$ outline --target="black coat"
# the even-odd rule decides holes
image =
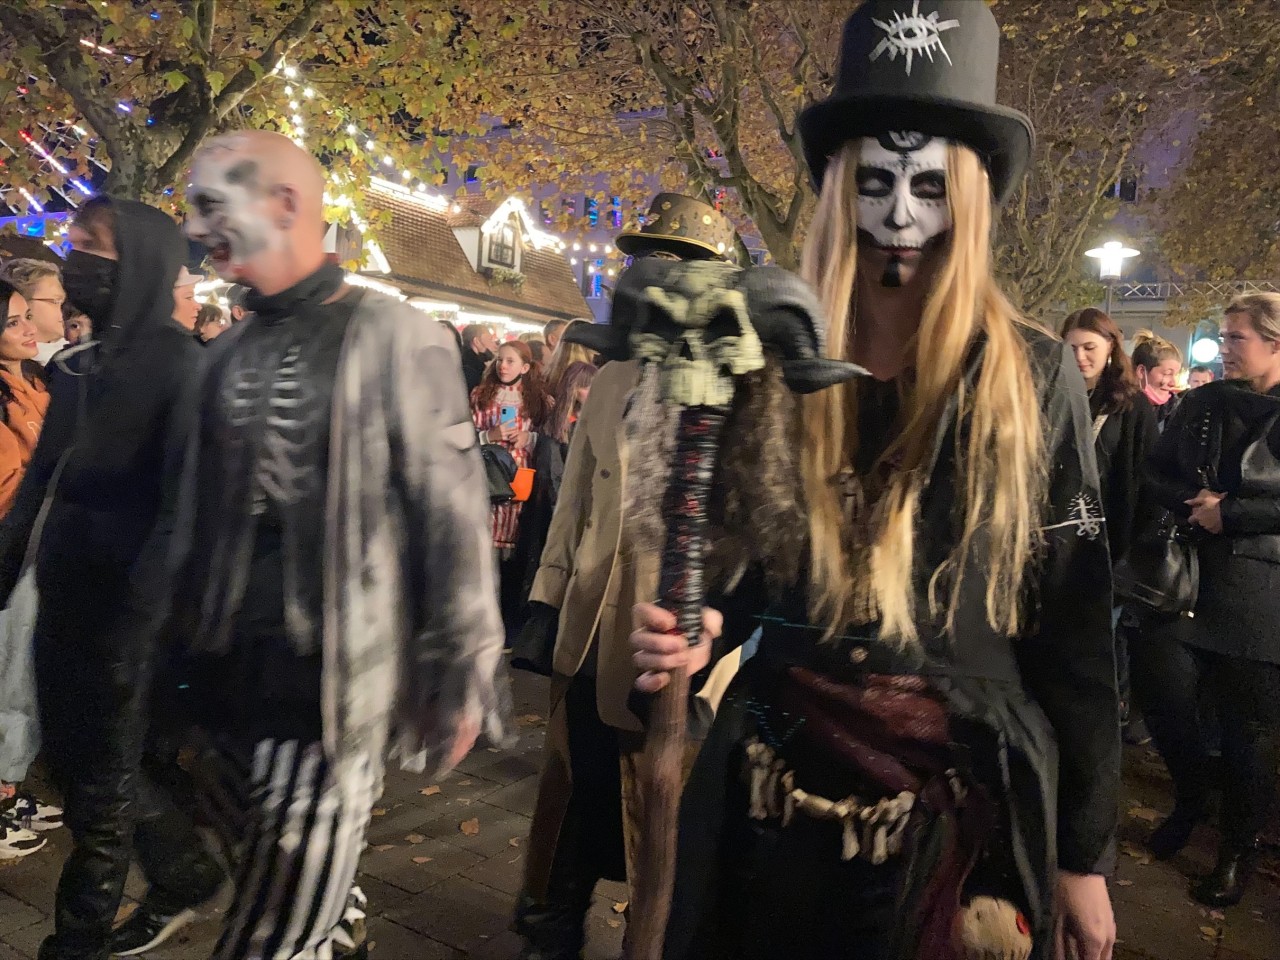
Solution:
[[[1280,388],[1262,395],[1235,381],[1217,381],[1188,393],[1164,430],[1150,460],[1151,497],[1182,520],[1190,517],[1190,508],[1184,503],[1205,488],[1227,494],[1220,506],[1223,529],[1222,535],[1203,534],[1199,542],[1200,588],[1190,643],[1211,651],[1280,664],[1280,548]]]
[[[537,574],[563,478],[568,444],[562,444],[549,435],[540,434],[531,463],[535,473],[531,495],[521,512],[515,549],[501,567],[501,601],[503,618],[509,644],[519,634],[528,616],[527,604]]]
[[[1140,503],[1142,475],[1147,457],[1159,436],[1154,409],[1145,395],[1139,392],[1122,411],[1108,413],[1094,444],[1111,556],[1113,563],[1126,556],[1143,519]],[[1100,396],[1095,392],[1090,402],[1090,413],[1096,418],[1102,413]]]
[[[481,382],[487,365],[493,358],[492,353],[477,353],[467,344],[462,349],[462,357],[461,361],[468,397]]]
[[[928,620],[926,592],[931,568],[948,555],[960,533],[954,448],[959,424],[955,399],[940,424],[935,459],[921,502],[916,548],[923,561],[916,580],[923,652],[904,653],[894,644],[879,643],[873,626],[827,641],[808,623],[803,589],[764,611],[757,583],[739,589],[724,603],[726,647],[742,643],[759,623],[764,629],[760,646],[726,693],[683,796],[676,889],[665,957],[689,957],[704,917],[715,919],[716,892],[730,881],[716,870],[725,863],[746,811],[735,802],[744,739],[752,736],[770,688],[785,669],[796,664],[842,681],[860,672],[925,674],[950,705],[954,729],[964,728],[977,763],[996,770],[996,801],[1012,826],[1010,840],[1036,946],[1036,959],[1051,952],[1051,912],[1056,870],[1108,874],[1113,868],[1120,768],[1119,710],[1111,622],[1110,568],[1084,383],[1068,350],[1047,334],[1025,331],[1041,402],[1050,469],[1050,486],[1044,528],[1047,550],[1030,582],[1037,603],[1022,634],[1014,640],[997,634],[985,621],[985,557],[1000,545],[978,542],[966,566],[954,637],[947,638],[940,623]],[[926,878],[905,869],[904,889],[919,890]],[[982,351],[975,348],[967,377],[977,377]]]

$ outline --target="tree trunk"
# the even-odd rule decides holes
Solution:
[[[168,188],[179,189],[181,184],[174,182],[161,182],[160,171],[181,142],[181,137],[171,130],[159,130],[152,128],[145,131],[137,131],[123,140],[109,141],[106,145],[112,163],[104,185],[104,192],[120,198],[156,203]]]

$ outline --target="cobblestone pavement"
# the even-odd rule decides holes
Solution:
[[[546,712],[546,681],[517,673],[515,690],[521,737],[513,751],[478,750],[440,784],[397,771],[389,774],[386,795],[374,815],[359,882],[370,900],[369,939],[374,960],[515,960],[521,943],[506,927],[518,887],[535,793]],[[1112,888],[1119,924],[1118,960],[1278,960],[1280,949],[1280,879],[1262,877],[1241,906],[1213,915],[1187,897],[1188,875],[1208,869],[1212,857],[1213,831],[1199,829],[1191,850],[1168,865],[1151,861],[1141,845],[1153,821],[1170,810],[1169,783],[1157,758],[1139,749],[1127,758],[1120,867]],[[0,960],[29,960],[51,927],[50,912],[59,869],[69,846],[66,831],[54,831],[48,849],[0,869]],[[603,884],[590,917],[586,960],[610,960],[620,955],[624,886]],[[226,892],[175,942],[149,955],[157,960],[205,960],[211,947],[230,893]],[[126,891],[131,898],[142,894],[141,878],[134,875]]]

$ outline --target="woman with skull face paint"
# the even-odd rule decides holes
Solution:
[[[68,296],[90,316],[100,338],[61,354],[41,437],[11,509],[0,524],[0,599],[9,600],[30,552],[34,554],[39,603],[33,646],[44,757],[62,794],[74,845],[58,886],[54,931],[40,947],[40,960],[98,960],[107,956],[114,921],[131,860],[137,858],[150,885],[147,901],[166,920],[140,941],[144,947],[168,936],[195,916],[189,909],[214,895],[224,878],[187,819],[141,770],[141,755],[150,717],[149,693],[156,652],[149,623],[158,598],[143,596],[130,576],[158,519],[166,436],[179,428],[185,408],[178,400],[199,365],[200,347],[173,320],[173,287],[186,246],[171,217],[141,203],[101,197],[82,206],[68,233],[74,248],[62,272]]]
[[[821,192],[803,265],[828,314],[828,354],[869,368],[873,377],[804,397],[800,470],[808,561],[798,586],[762,610],[759,585],[747,581],[704,619],[713,642],[687,647],[670,614],[647,604],[635,608],[640,691],[660,690],[676,665],[696,675],[714,652],[743,643],[761,621],[761,644],[726,694],[685,791],[666,957],[807,957],[908,960],[985,956],[1110,958],[1115,930],[1104,876],[1112,868],[1120,758],[1108,556],[1085,392],[1078,369],[1059,340],[1018,317],[991,275],[991,206],[1012,194],[1031,152],[1030,122],[994,102],[999,28],[987,5],[951,0],[870,0],[846,23],[837,92],[799,117],[808,161]],[[770,512],[743,508],[749,530]],[[732,475],[728,440],[719,469]]]

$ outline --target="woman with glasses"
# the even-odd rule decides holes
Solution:
[[[1151,486],[1157,502],[1199,531],[1199,594],[1187,638],[1188,661],[1177,673],[1190,676],[1189,704],[1194,706],[1195,688],[1203,680],[1221,723],[1222,780],[1221,840],[1216,868],[1193,891],[1200,902],[1217,907],[1238,903],[1256,863],[1260,835],[1274,799],[1277,765],[1280,761],[1280,637],[1275,628],[1280,612],[1280,294],[1240,295],[1227,307],[1222,326],[1224,380],[1206,385],[1187,395],[1167,425],[1151,459]],[[1162,746],[1177,786],[1178,808],[1160,829],[1185,843],[1193,824],[1203,818],[1210,784],[1209,760],[1198,737],[1188,734]]]

